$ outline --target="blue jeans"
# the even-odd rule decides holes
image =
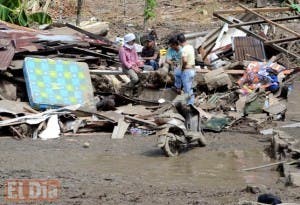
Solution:
[[[179,68],[174,68],[174,72],[175,84],[174,84],[176,88],[181,90],[182,86],[182,78],[181,80],[182,76],[182,70]]]
[[[195,74],[195,73],[194,69],[187,69],[183,71],[182,70],[181,77],[182,83],[183,85],[184,93],[188,94],[188,100],[187,104],[190,105],[194,104],[194,99],[195,97],[193,93],[193,82]]]
[[[154,70],[157,70],[159,66],[158,67],[158,62],[154,60],[148,60],[150,61],[146,61],[145,64],[145,65],[149,65],[153,67]]]

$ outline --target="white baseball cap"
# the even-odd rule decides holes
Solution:
[[[135,40],[136,37],[135,36],[133,33],[128,33],[130,34],[126,34],[124,37],[124,42],[127,43],[131,41]]]

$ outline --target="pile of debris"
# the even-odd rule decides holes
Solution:
[[[101,35],[95,34],[69,24],[42,31],[35,30],[1,22],[1,46],[0,55],[2,60],[0,66],[2,79],[0,88],[1,100],[1,129],[4,133],[8,130],[18,137],[31,136],[43,136],[47,129],[56,129],[57,137],[59,132],[68,133],[83,133],[101,131],[113,131],[113,137],[122,138],[126,131],[145,133],[153,133],[158,125],[156,119],[164,105],[157,103],[162,98],[171,103],[177,95],[170,87],[173,83],[172,73],[168,73],[161,69],[157,71],[142,71],[143,76],[138,98],[129,97],[123,89],[123,85],[129,82],[129,78],[121,72],[118,56],[118,46]],[[298,13],[292,7],[249,9],[241,5],[242,9],[217,11],[213,14],[225,22],[225,25],[210,32],[201,32],[197,34],[187,34],[198,50],[196,84],[195,89],[196,93],[195,108],[201,115],[202,129],[209,131],[219,132],[223,130],[240,132],[257,133],[262,129],[264,124],[274,120],[284,120],[287,108],[286,101],[293,75],[299,69],[299,50],[292,50],[299,45],[299,33],[274,22],[281,21],[292,21],[292,24],[297,24],[300,15],[268,19],[257,12],[283,12]],[[278,40],[269,39],[272,34],[267,24],[275,25],[297,37],[289,37],[283,36]],[[247,13],[241,16],[225,18],[222,14]],[[262,30],[258,31],[257,25],[261,26]],[[256,20],[257,16],[264,20]],[[259,34],[254,33],[255,28]]]

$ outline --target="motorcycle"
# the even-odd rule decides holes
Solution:
[[[176,104],[171,103],[170,109],[164,112],[164,114],[157,120],[159,124],[161,124],[158,128],[157,134],[158,138],[158,142],[157,146],[163,150],[166,156],[171,157],[178,156],[180,151],[181,147],[186,147],[193,143],[197,143],[201,147],[206,145],[206,141],[203,133],[201,129],[200,113],[198,112],[197,108],[191,105],[184,106],[182,103],[174,103]]]

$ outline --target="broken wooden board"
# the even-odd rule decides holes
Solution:
[[[224,69],[220,68],[219,69],[213,70],[208,73],[207,73],[204,75],[205,81],[209,90],[215,89],[219,87],[227,85],[228,88],[232,87],[232,83],[228,75],[224,71]]]
[[[268,117],[266,113],[260,113],[256,114],[250,114],[246,117],[249,119],[254,120],[259,124],[264,122],[267,121]]]
[[[101,115],[106,117],[116,122],[117,122],[121,119],[124,119],[124,115],[121,114],[114,111],[106,111],[104,112],[99,112],[100,115],[101,113]]]
[[[240,100],[236,101],[236,108],[237,112],[244,114],[245,107],[247,99],[247,97],[245,96],[240,95],[239,99]]]
[[[113,139],[123,139],[126,132],[129,126],[129,123],[125,122],[123,119],[119,119],[118,124],[119,125],[115,126],[111,137]]]
[[[264,112],[265,111],[273,115],[275,115],[283,113],[287,110],[287,106],[285,104],[281,103],[276,103],[278,104],[274,104],[268,107],[269,108],[264,108]]]
[[[251,11],[267,13],[268,12],[279,12],[292,11],[292,8],[288,7],[273,7],[269,8],[257,8],[251,9]],[[246,10],[244,9],[230,9],[228,10],[219,10],[214,12],[214,13],[219,14],[229,14],[231,15],[241,13],[246,13]]]
[[[29,105],[29,104],[25,102],[21,102],[6,100],[0,100],[0,112],[4,112],[10,113],[14,115],[21,114],[30,114],[38,111],[33,110]]]
[[[235,70],[231,69],[233,70],[225,70],[224,72],[227,74],[236,75],[240,75],[244,74],[245,70]],[[212,70],[205,69],[201,69],[196,72],[198,73],[205,73],[203,74],[211,72]]]
[[[156,128],[157,126],[157,124],[151,121],[145,120],[139,118],[133,117],[126,115],[125,118],[126,119],[139,123],[143,124],[147,126],[150,126],[152,128]]]
[[[132,115],[139,115],[141,116],[150,115],[153,113],[149,110],[147,110],[145,106],[141,105],[135,105],[129,104],[125,106],[117,107],[117,110],[122,113]]]
[[[231,111],[229,111],[227,115],[230,117],[232,117],[234,120],[238,120],[240,119],[245,115],[239,112]]]

